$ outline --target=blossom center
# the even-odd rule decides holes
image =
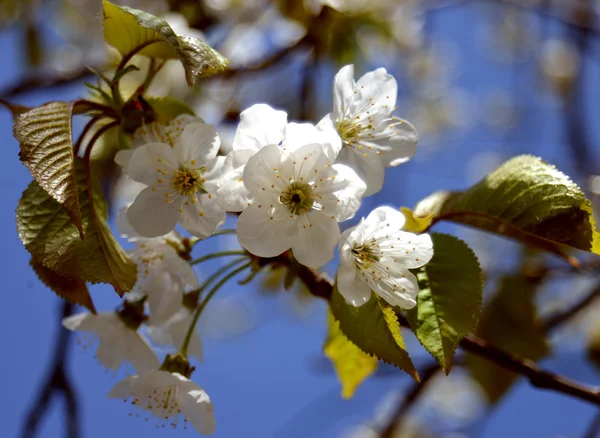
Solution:
[[[202,173],[207,169],[203,168],[194,169],[181,166],[179,169],[174,170],[170,181],[170,185],[179,195],[186,196],[191,196],[199,192],[206,192],[203,186],[204,178],[202,178]]]
[[[300,215],[307,212],[313,208],[314,201],[312,195],[312,188],[308,183],[300,182],[291,182],[281,194],[279,199],[282,204],[287,207],[290,213],[294,215]]]
[[[352,249],[352,254],[355,258],[358,266],[368,270],[370,266],[380,261],[379,255],[369,246],[362,244],[355,244]]]

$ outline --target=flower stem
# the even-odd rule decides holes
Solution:
[[[225,251],[212,253],[201,257],[191,261],[190,265],[198,264],[211,259],[230,256],[245,256],[248,254],[242,250],[233,250],[231,251]]]
[[[244,270],[251,266],[251,262],[248,262],[232,271],[220,280],[209,292],[198,307],[195,312],[194,316],[187,333],[184,341],[180,350],[180,354],[187,358],[187,349],[196,325],[200,315],[210,300],[219,289],[228,281],[233,277]]]
[[[203,239],[197,238],[196,238],[191,241],[191,245],[193,246],[200,242],[212,237],[220,235],[226,235],[235,234],[237,233],[235,229],[223,229],[225,230],[221,230],[217,231],[208,237]]]

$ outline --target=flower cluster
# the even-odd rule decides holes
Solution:
[[[199,118],[180,116],[165,124],[155,122],[138,129],[129,149],[117,153],[116,160],[125,175],[143,187],[131,204],[120,211],[116,222],[120,233],[136,246],[129,254],[139,270],[136,285],[116,312],[75,315],[65,319],[63,325],[70,330],[87,332],[92,342],[99,340],[96,355],[104,366],[116,371],[127,361],[137,372],[116,385],[108,396],[130,400],[134,406],[159,418],[162,427],[177,427],[180,415],[198,431],[207,435],[216,428],[210,397],[190,379],[193,369],[188,358],[202,359],[202,347],[195,325],[208,300],[226,280],[255,265],[249,259],[278,257],[283,254],[310,268],[318,268],[333,260],[336,245],[339,249],[338,290],[348,303],[358,307],[370,299],[372,291],[388,303],[408,309],[415,306],[419,283],[411,270],[423,266],[433,257],[432,238],[403,231],[404,215],[390,207],[378,207],[354,227],[341,232],[339,224],[354,217],[364,197],[377,192],[383,185],[385,169],[406,162],[414,155],[418,136],[411,124],[394,116],[397,82],[383,69],[378,69],[355,81],[353,66],[345,66],[334,79],[334,109],[317,124],[289,122],[287,114],[260,103],[243,111],[230,154],[219,156],[220,140],[214,128]],[[216,233],[228,212],[238,215],[235,233],[242,249],[221,254],[240,256],[199,286],[192,265],[201,261],[189,262],[192,245]],[[154,345],[173,349],[160,366],[155,351],[140,333],[142,325]],[[222,274],[223,278],[204,296],[204,289]],[[176,229],[177,225],[194,237],[183,237]]]

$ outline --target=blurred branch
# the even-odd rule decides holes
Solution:
[[[521,358],[498,348],[483,339],[471,334],[462,339],[459,345],[462,349],[482,357],[509,371],[519,374],[528,379],[531,385],[538,388],[550,390],[568,395],[591,403],[600,406],[600,388],[588,386],[551,372],[544,370],[531,360]],[[256,263],[260,266],[275,265],[292,266],[296,269],[296,273],[313,295],[329,300],[333,292],[333,283],[329,279],[309,268],[301,265],[296,266],[290,259],[288,255],[285,253],[277,257],[267,259],[255,258]],[[408,322],[404,316],[399,315],[399,322],[404,327],[409,327]]]
[[[594,418],[587,432],[585,433],[584,438],[598,438],[598,437],[600,433],[600,411]]]
[[[575,317],[597,299],[600,298],[600,281],[592,290],[592,291],[585,296],[566,311],[557,313],[547,318],[544,324],[545,331],[549,332],[555,329],[561,325],[571,320]]]
[[[393,438],[396,432],[401,425],[411,408],[420,397],[427,385],[438,372],[441,371],[437,363],[434,363],[419,373],[421,378],[420,383],[414,382],[412,388],[400,402],[397,406],[395,412],[390,417],[388,422],[379,434],[379,438]]]
[[[46,89],[77,82],[93,76],[93,74],[85,67],[83,67],[69,72],[58,74],[54,76],[46,74],[44,75],[38,74],[22,78],[19,82],[0,90],[0,99],[9,99],[21,94],[41,89]]]
[[[51,407],[53,396],[62,394],[65,404],[64,408],[67,427],[66,438],[76,438],[80,437],[79,416],[79,411],[76,394],[67,374],[65,362],[68,355],[70,332],[62,328],[61,320],[72,313],[73,305],[67,302],[61,303],[62,310],[59,314],[59,329],[56,343],[54,349],[54,356],[50,363],[48,372],[42,384],[37,397],[24,420],[22,429],[21,438],[32,438],[36,436],[40,422]]]

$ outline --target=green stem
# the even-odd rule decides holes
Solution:
[[[198,298],[206,288],[214,281],[220,276],[227,271],[237,265],[246,260],[246,257],[240,257],[228,263],[220,268],[209,277],[201,286],[194,290],[187,293],[188,294],[198,294]]]
[[[225,251],[212,253],[201,257],[191,261],[190,265],[198,264],[211,259],[230,256],[245,256],[248,254],[242,250],[232,250],[230,251]]]
[[[217,231],[211,235],[206,238],[203,239],[197,238],[191,240],[191,245],[193,246],[200,242],[212,237],[220,235],[232,235],[237,233],[238,232],[234,229],[223,229],[225,230],[221,230]]]
[[[180,354],[187,358],[187,350],[193,333],[195,329],[195,326],[204,308],[205,308],[209,301],[222,286],[233,277],[251,266],[251,262],[248,262],[243,265],[232,271],[220,280],[209,292],[198,307],[195,312],[194,316],[187,333],[184,341],[180,350]]]

